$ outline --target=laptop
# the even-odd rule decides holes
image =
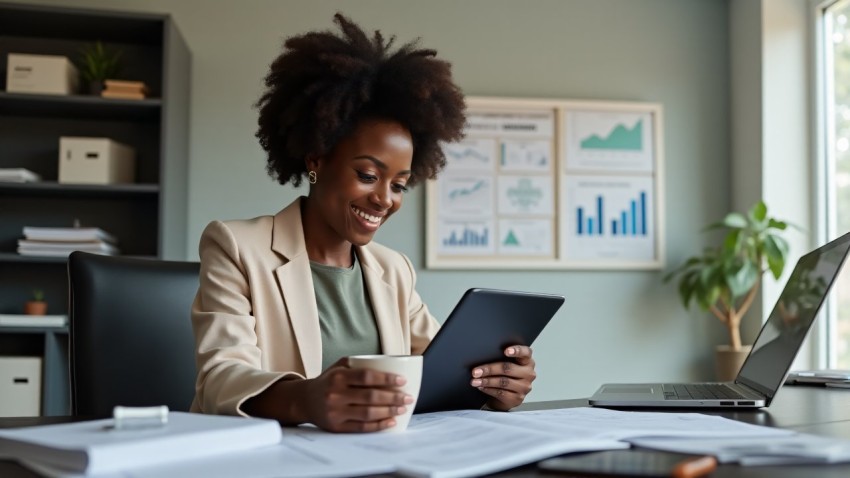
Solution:
[[[594,406],[617,407],[683,407],[756,408],[769,406],[782,383],[847,256],[850,249],[850,232],[800,257],[768,319],[764,324],[736,379],[732,382],[684,383],[603,384],[590,399],[589,403]]]
[[[423,372],[420,390],[414,413],[481,408],[490,397],[470,385],[472,368],[479,365],[510,360],[503,353],[505,348],[511,345],[531,345],[564,302],[565,298],[560,295],[477,288],[467,290],[423,353]]]

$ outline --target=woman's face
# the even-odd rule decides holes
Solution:
[[[326,156],[307,161],[308,169],[317,171],[317,182],[310,187],[310,196],[330,229],[342,239],[356,245],[364,245],[371,241],[378,228],[401,207],[406,185],[410,177],[413,152],[413,146],[410,132],[398,122],[378,119],[368,119],[363,121]]]

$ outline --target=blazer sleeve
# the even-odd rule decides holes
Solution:
[[[440,325],[431,314],[419,295],[416,291],[416,272],[407,255],[401,254],[405,264],[410,274],[411,280],[411,284],[407,304],[408,308],[407,315],[409,319],[410,333],[411,354],[416,355],[421,355],[434,337],[439,329]]]
[[[197,376],[195,402],[200,412],[212,414],[248,415],[239,408],[247,399],[259,394],[278,380],[285,378],[305,378],[294,372],[274,372],[263,370],[261,363],[262,352],[259,347],[255,330],[256,318],[252,315],[251,292],[237,242],[231,230],[223,222],[215,221],[206,226],[200,241],[199,250],[201,264],[199,289],[192,307],[192,323],[195,335]]]

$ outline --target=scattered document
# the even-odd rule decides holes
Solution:
[[[12,182],[16,183],[33,182],[37,182],[41,180],[41,177],[36,173],[24,168],[0,168],[0,182]]]
[[[497,472],[566,453],[627,448],[633,445],[649,448],[695,454],[714,454],[719,461],[755,465],[850,462],[850,443],[696,413],[627,412],[595,407],[506,413],[471,410],[414,415],[407,430],[401,433],[333,434],[308,425],[281,430],[275,421],[172,413],[168,426],[196,416],[201,437],[170,436],[182,434],[153,431],[151,437],[135,441],[125,440],[117,446],[101,438],[115,432],[106,430],[110,420],[0,432],[0,455],[12,456],[42,475],[58,478],[175,478],[185,476],[264,478],[321,478],[392,473],[426,478],[460,478]],[[30,436],[31,447],[8,447],[9,443],[22,443],[24,433]],[[55,454],[64,443],[67,455]]]
[[[64,327],[67,323],[67,315],[28,315],[6,314],[0,314],[0,326],[11,327]]]
[[[413,416],[406,432],[400,433],[379,433],[348,435],[330,434],[314,428],[302,427],[285,431],[284,442],[323,457],[330,462],[341,453],[350,456],[358,456],[369,463],[390,460],[396,465],[396,472],[404,475],[437,478],[449,478],[477,476],[519,466],[564,453],[629,448],[627,443],[610,440],[598,440],[591,437],[581,439],[562,437],[516,425],[507,425],[468,417],[456,412],[440,412]],[[493,415],[511,415],[493,412],[478,412]]]
[[[720,463],[736,463],[747,466],[804,464],[825,464],[850,462],[850,441],[799,433],[786,436],[754,439],[750,438],[679,438],[675,439],[647,438],[639,438],[628,440],[633,444],[640,447],[673,452],[714,455]]]
[[[161,427],[133,430],[115,430],[112,419],[108,419],[13,429],[0,430],[0,456],[10,457],[30,465],[43,465],[47,468],[62,470],[66,473],[80,473],[96,475],[179,461],[204,459],[226,453],[240,452],[279,443],[282,434],[278,422],[271,420],[238,417],[205,415],[171,411],[167,425]]]

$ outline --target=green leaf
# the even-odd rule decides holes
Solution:
[[[764,221],[766,217],[767,213],[767,207],[763,201],[759,201],[751,208],[748,214],[752,221],[756,223],[760,223]]]
[[[756,282],[760,274],[759,268],[753,263],[749,261],[743,261],[738,267],[730,268],[725,275],[725,279],[731,293],[733,299],[745,295],[753,286]]]
[[[747,227],[748,223],[746,218],[742,214],[738,213],[731,213],[726,216],[722,222],[724,226],[731,228],[743,229]]]
[[[785,230],[788,226],[787,222],[777,220],[772,218],[769,221],[769,228],[772,228],[780,230]]]

